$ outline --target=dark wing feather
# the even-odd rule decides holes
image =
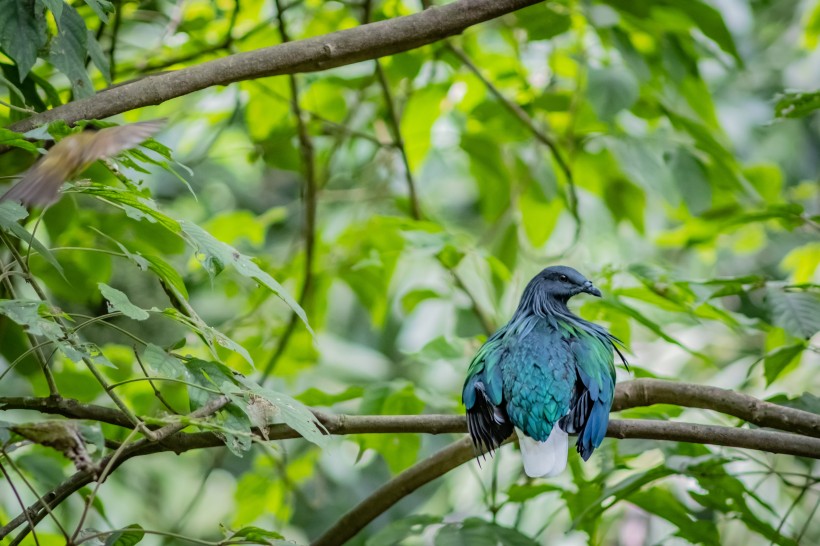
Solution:
[[[487,452],[491,453],[501,445],[513,432],[513,425],[510,421],[505,408],[506,404],[502,401],[501,405],[494,405],[487,395],[483,381],[476,381],[472,386],[475,390],[475,401],[472,406],[467,409],[468,430],[473,441],[477,456]]]

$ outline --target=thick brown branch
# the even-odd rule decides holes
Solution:
[[[543,0],[459,0],[441,7],[432,8],[416,14],[373,23],[317,37],[233,55],[182,69],[148,76],[110,88],[88,98],[75,101],[20,121],[11,127],[14,131],[23,132],[58,119],[71,123],[83,119],[99,119],[146,106],[157,104],[210,87],[269,76],[319,71],[394,54],[420,47],[459,33],[469,27],[537,3]]]
[[[753,449],[820,459],[820,439],[786,433],[665,421],[611,420],[607,432],[608,436],[623,439],[652,439],[688,442]],[[329,415],[317,412],[317,416],[331,434],[338,435],[366,433],[428,433],[432,434],[467,431],[464,416],[444,415],[393,416],[365,416]],[[128,447],[115,462],[115,467],[133,457],[168,451],[179,453],[191,450],[219,446],[225,443],[212,433],[177,434],[186,425],[172,424],[157,430],[154,435],[162,441],[141,440]],[[459,450],[452,461],[442,465],[437,458],[426,466],[425,471],[400,487],[402,492],[391,504],[422,485],[461,463],[449,466],[457,460],[464,462],[472,456],[472,447],[462,460]],[[43,497],[52,508],[77,490],[93,480],[93,473],[81,471]],[[266,436],[268,440],[279,440],[299,437],[298,433],[283,424],[269,427]],[[0,529],[0,538],[27,520],[22,514]],[[36,525],[46,514],[39,502],[29,507],[29,512]],[[190,416],[199,417],[216,410],[209,406]],[[469,438],[459,441],[469,446]],[[102,464],[108,464],[105,458]]]
[[[380,487],[339,519],[319,537],[311,543],[311,546],[327,546],[343,544],[355,535],[374,519],[405,497],[424,485],[450,471],[473,458],[475,454],[470,437],[465,437],[453,443],[429,457],[417,463]]]
[[[754,449],[780,453],[787,453],[820,459],[820,440],[785,433],[685,423],[636,420],[611,420],[606,436],[622,439],[633,438],[688,442]],[[369,523],[396,503],[419,488],[473,458],[475,454],[470,439],[465,437],[406,470],[379,488],[335,522],[332,526],[313,542],[311,546],[328,546],[342,544],[354,536]]]
[[[612,412],[664,403],[713,410],[733,416],[760,427],[769,427],[813,437],[820,438],[820,415],[759,400],[748,395],[725,389],[688,383],[648,379],[639,379],[620,383],[616,387],[616,393]],[[83,404],[75,400],[59,398],[9,397],[0,399],[0,410],[26,409],[78,419],[89,419],[129,428],[133,425],[124,414],[117,410],[95,405]],[[432,428],[428,430],[413,430],[413,432],[459,432],[467,429],[463,427],[435,430],[442,423],[448,423],[447,427],[456,427],[455,422],[465,423],[463,416],[428,416],[407,416],[400,426],[418,422]],[[327,427],[338,426],[330,420],[353,420],[359,426],[368,426],[361,423],[394,422],[395,416],[331,416],[321,413],[320,418]],[[384,430],[380,432],[408,432],[408,430]],[[444,421],[430,421],[434,417],[442,417]]]
[[[76,419],[86,419],[115,425],[127,428],[133,428],[132,424],[128,417],[119,410],[92,404],[85,404],[73,399],[54,397],[41,398],[35,397],[5,397],[0,399],[0,410],[28,410],[37,411],[44,414],[60,415],[66,417]]]
[[[647,406],[655,404],[670,404],[688,407],[707,409],[727,414],[761,427],[769,427],[820,438],[820,415],[760,400],[745,394],[721,388],[688,383],[649,379],[638,379],[617,384],[613,411],[620,411],[629,408]]]

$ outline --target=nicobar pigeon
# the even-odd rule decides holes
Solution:
[[[468,429],[478,454],[494,451],[513,431],[517,432],[525,473],[532,477],[553,477],[565,470],[568,454],[568,434],[577,434],[577,450],[585,461],[605,438],[615,387],[614,353],[618,354],[625,366],[626,361],[618,347],[622,343],[604,328],[574,315],[567,306],[568,299],[583,292],[600,298],[601,292],[574,268],[563,266],[547,267],[530,281],[511,320],[492,335],[480,349],[470,364],[461,399],[467,409]]]

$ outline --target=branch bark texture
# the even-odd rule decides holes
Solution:
[[[86,99],[78,100],[20,121],[10,127],[13,131],[23,132],[59,119],[71,123],[79,120],[104,118],[149,105],[154,105],[210,87],[269,76],[319,71],[391,55],[420,47],[460,33],[469,27],[538,3],[543,0],[459,0],[443,6],[431,8],[415,14],[377,22],[312,38],[232,55],[175,71],[158,73],[112,87]]]
[[[663,421],[639,420],[610,420],[607,436],[622,439],[649,439],[697,443],[750,449],[820,459],[820,415],[758,400],[750,396],[720,388],[659,380],[639,379],[617,385],[614,411],[660,403],[717,410],[762,427],[771,427],[796,433]],[[442,451],[418,463],[375,492],[341,520],[351,536],[390,506],[419,487],[472,458],[474,454],[469,438],[465,437]],[[336,435],[371,433],[466,433],[466,418],[462,415],[363,416],[335,415],[314,411],[329,433]],[[133,429],[131,421],[118,410],[59,398],[0,397],[0,410],[25,409],[83,419],[91,419]],[[183,433],[184,423],[175,423],[152,431],[156,441],[141,440],[128,447],[115,462],[114,469],[130,458],[166,451],[180,452],[223,445],[223,441],[212,432]],[[95,478],[93,472],[78,472],[42,498],[53,508]],[[298,433],[284,425],[272,425],[263,437],[273,441],[299,437]],[[223,396],[190,416],[202,417],[220,409],[228,401]],[[27,522],[26,514],[21,514],[0,529],[0,538]],[[29,517],[35,524],[48,514],[39,501],[28,508]],[[316,544],[337,544],[341,531],[335,527],[317,539]]]

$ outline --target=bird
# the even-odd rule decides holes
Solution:
[[[468,427],[477,457],[486,452],[492,453],[515,431],[518,438],[525,473],[531,477],[554,477],[563,472],[567,463],[569,434],[577,435],[576,449],[584,461],[588,460],[595,448],[599,447],[605,437],[615,389],[615,353],[628,369],[628,364],[621,351],[623,343],[601,326],[578,317],[566,306],[569,299],[581,293],[601,297],[601,292],[577,270],[567,266],[552,266],[544,269],[527,284],[517,308],[509,322],[495,332],[479,349],[469,366],[462,393],[462,401],[466,408]]]
[[[166,120],[162,119],[153,120],[95,130],[91,129],[67,136],[58,142],[27,171],[23,175],[20,181],[0,197],[0,201],[15,201],[25,206],[49,206],[59,200],[59,189],[63,182],[77,175],[95,161],[112,156],[122,151],[135,147],[153,135],[163,127]]]

